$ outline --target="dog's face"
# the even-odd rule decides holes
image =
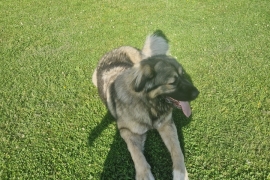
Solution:
[[[184,70],[180,64],[173,58],[163,55],[161,56],[155,56],[142,61],[137,68],[138,68],[134,85],[135,91],[139,92],[141,91],[145,92],[150,99],[159,98],[167,98],[169,102],[174,104],[178,102],[185,101],[183,102],[190,101],[196,99],[199,93],[198,89],[190,82],[185,78]]]

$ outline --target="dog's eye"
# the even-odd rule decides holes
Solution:
[[[173,85],[177,84],[178,80],[178,78],[174,77],[176,78],[172,78],[170,82],[169,80],[169,84],[171,85]]]

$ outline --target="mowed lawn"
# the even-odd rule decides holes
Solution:
[[[68,179],[119,180],[134,179],[135,171],[132,160],[125,144],[118,133],[115,122],[100,100],[96,89],[91,82],[92,73],[100,57],[109,50],[124,45],[130,45],[141,48],[147,35],[158,29],[162,30],[170,41],[171,53],[184,67],[201,93],[197,99],[191,103],[194,115],[189,119],[184,117],[181,111],[175,111],[173,116],[177,126],[182,148],[185,153],[185,160],[190,179],[197,180],[270,180],[270,0],[264,0],[207,0],[173,0],[125,1],[103,0],[99,1],[67,0],[48,1],[26,0],[16,1],[6,0],[0,2],[0,179]],[[157,180],[172,179],[172,163],[168,152],[157,132],[153,130],[149,132],[145,147],[145,155]]]

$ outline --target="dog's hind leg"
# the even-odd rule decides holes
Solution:
[[[120,132],[121,136],[125,141],[134,163],[136,171],[136,180],[154,180],[154,178],[152,174],[150,169],[151,169],[149,164],[148,164],[144,155],[143,154],[143,148],[146,137],[146,134],[141,135],[133,133],[130,130],[126,129],[122,128],[124,129],[120,129]]]
[[[173,180],[188,180],[188,174],[185,165],[184,161],[184,157],[180,147],[180,144],[178,138],[177,131],[176,127],[174,123],[169,121],[157,129],[163,140],[166,146],[170,152],[173,163]]]

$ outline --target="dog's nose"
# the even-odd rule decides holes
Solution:
[[[200,92],[196,89],[192,92],[191,97],[192,95],[192,99],[196,99],[198,96]]]

